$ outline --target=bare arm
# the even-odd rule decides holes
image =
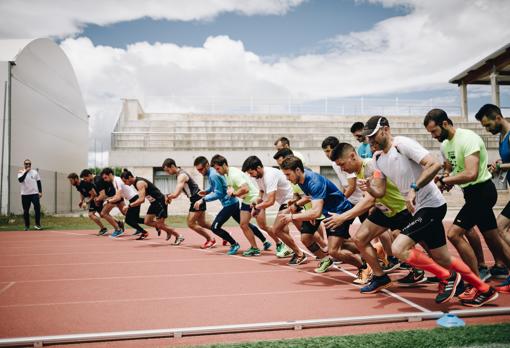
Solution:
[[[480,160],[479,155],[479,151],[473,154],[465,157],[465,168],[463,172],[461,172],[454,176],[450,176],[443,178],[443,182],[448,185],[462,184],[474,181],[478,177],[479,161]]]
[[[267,196],[266,200],[258,204],[257,204],[256,208],[259,209],[264,209],[273,206],[275,202],[276,196],[276,191],[270,192]]]
[[[292,220],[297,221],[307,221],[319,218],[322,214],[322,210],[324,205],[324,201],[322,199],[318,199],[316,200],[312,200],[312,208],[308,210],[305,210],[301,212],[296,214],[292,214]]]
[[[351,178],[347,179],[348,182],[348,186],[343,193],[347,199],[348,198],[354,193],[354,192],[356,188],[356,177]]]
[[[442,166],[439,162],[436,161],[432,155],[428,154],[420,161],[420,164],[424,169],[419,177],[416,182],[416,185],[419,189],[425,186],[431,181],[432,181],[439,171],[441,170]]]
[[[180,174],[177,179],[177,184],[175,189],[173,193],[167,195],[168,198],[173,199],[177,198],[181,194],[188,179],[187,175],[183,174]]]
[[[145,182],[141,181],[139,181],[136,185],[137,191],[138,189],[138,194],[139,198],[135,201],[129,204],[129,207],[133,207],[140,206],[145,201],[147,185]]]

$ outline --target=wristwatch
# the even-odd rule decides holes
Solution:
[[[443,186],[447,185],[445,184],[443,178],[444,180],[444,175],[441,175],[438,180]]]
[[[414,190],[416,192],[420,191],[419,190],[419,189],[416,183],[412,183],[410,186],[410,188]]]

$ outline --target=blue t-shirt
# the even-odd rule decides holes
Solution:
[[[303,184],[299,184],[299,186],[307,196],[310,196],[312,200],[323,200],[324,202],[322,214],[327,216],[330,212],[340,214],[352,208],[353,206],[335,184],[323,176],[309,170],[305,169],[305,179]]]
[[[216,200],[220,200],[221,204],[225,207],[234,204],[238,204],[238,199],[235,197],[227,195],[227,184],[226,180],[223,176],[218,174],[214,168],[210,167],[207,173],[208,181],[210,186],[205,190],[208,194],[204,197],[204,201],[209,202]]]
[[[499,145],[499,152],[501,159],[503,163],[510,163],[510,146],[509,139],[510,133],[508,133],[503,140]],[[506,178],[509,182],[510,184],[510,176],[507,174]]]
[[[357,151],[358,155],[362,158],[372,158],[372,153],[370,148],[370,144],[367,144],[363,143],[358,147]]]

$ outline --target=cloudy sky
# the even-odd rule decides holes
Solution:
[[[219,105],[224,100],[319,100],[339,98],[375,98],[427,100],[437,105],[458,105],[458,88],[447,83],[449,79],[510,41],[510,0],[292,0],[118,0],[32,0],[2,0],[0,4],[0,38],[51,37],[64,49],[75,69],[90,114],[108,133],[119,113],[121,98],[138,98],[148,111],[163,111],[176,106],[177,100],[195,100],[196,104],[215,99]],[[471,112],[482,103],[490,101],[489,87],[471,88]],[[510,106],[508,89],[502,89],[503,104]]]

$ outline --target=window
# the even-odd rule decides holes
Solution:
[[[153,169],[154,184],[162,193],[167,194],[172,192],[175,190],[177,183],[177,175],[168,175],[161,167],[157,167]]]

